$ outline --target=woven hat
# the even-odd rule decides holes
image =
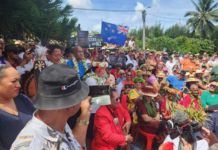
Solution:
[[[196,70],[196,74],[198,74],[202,73],[202,70]]]
[[[218,87],[218,83],[216,82],[211,82],[210,84]]]
[[[187,82],[185,83],[190,82],[198,82],[198,79],[194,78],[188,78],[188,80],[184,82]]]
[[[146,85],[142,87],[141,90],[142,95],[144,95],[148,96],[155,97],[158,95],[157,89],[155,87],[148,85]]]
[[[165,78],[167,76],[163,73],[161,72],[157,74],[156,77],[161,78]]]
[[[140,66],[141,71],[142,69],[142,68],[146,67],[146,64],[144,64]]]
[[[136,75],[137,73],[141,73],[143,71],[141,70],[137,70],[135,71]]]
[[[175,94],[180,94],[180,91],[172,86],[172,85],[168,86],[164,86],[164,90],[170,93]]]

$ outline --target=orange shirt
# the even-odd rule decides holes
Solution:
[[[195,60],[193,61],[196,63],[191,62],[190,59],[186,59],[182,62],[183,66],[183,70],[188,71],[189,69],[189,67],[193,67],[193,71],[196,71],[197,69],[197,65],[195,65],[199,63]]]

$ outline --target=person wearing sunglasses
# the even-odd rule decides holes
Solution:
[[[117,79],[121,76],[119,76],[119,72],[121,69],[122,64],[120,63],[116,63],[115,65],[115,69],[113,69],[112,68],[111,73],[115,78],[116,79]]]
[[[124,70],[120,70],[119,73],[119,78],[117,80],[118,85],[121,81],[122,82],[126,80],[125,74],[125,71]]]
[[[126,73],[126,80],[125,80],[122,82],[123,84],[122,90],[124,90],[124,94],[128,94],[130,90],[134,88],[134,82],[132,80],[132,72],[128,71]]]
[[[15,69],[17,66],[21,66],[23,67],[26,63],[30,61],[33,56],[33,55],[29,53],[31,52],[25,52],[24,55],[23,60],[21,61],[18,60],[19,56],[18,58],[18,48],[13,44],[9,44],[11,45],[7,45],[6,44],[5,49],[3,53],[3,55],[5,59],[6,64],[7,64],[14,67]]]
[[[122,149],[122,147],[127,147],[131,150],[139,150],[141,149],[137,147],[131,144],[129,144],[133,141],[133,137],[130,135],[128,135],[131,125],[131,119],[128,111],[124,109],[120,103],[120,96],[115,89],[111,89],[110,92],[111,105],[101,106],[100,107],[96,113],[94,119],[94,138],[92,144],[92,150],[115,150]]]
[[[105,58],[102,52],[102,50],[100,50],[98,51],[97,60],[99,62],[104,62],[105,60]]]
[[[203,107],[203,108],[207,110],[209,106],[218,104],[218,84],[217,82],[214,82],[210,83],[209,89],[208,91],[204,91],[201,96],[201,100]]]

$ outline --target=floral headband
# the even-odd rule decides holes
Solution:
[[[140,66],[140,69],[144,68],[145,66],[146,68],[146,64],[144,64]]]
[[[93,67],[98,67],[96,70],[96,71],[101,72],[102,68],[104,68],[108,67],[108,63],[106,62],[92,62],[91,65]]]
[[[134,84],[135,83],[139,83],[137,82],[141,83],[145,83],[145,80],[141,78],[137,78],[137,77],[133,79]]]
[[[169,88],[168,86],[164,86],[164,90],[168,91],[169,93],[176,94],[180,94],[180,91],[178,89],[174,88]]]

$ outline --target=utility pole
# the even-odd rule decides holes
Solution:
[[[146,11],[145,8],[142,12],[143,28],[143,50],[145,50],[145,43],[146,45],[145,40],[145,25],[146,15]]]

